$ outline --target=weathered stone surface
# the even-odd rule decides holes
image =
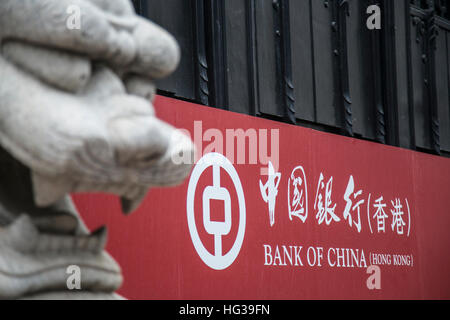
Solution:
[[[68,266],[75,265],[79,266],[82,271],[82,289],[90,291],[113,292],[122,284],[122,278],[119,266],[115,262],[103,249],[106,242],[106,229],[101,229],[90,235],[69,236],[41,233],[33,224],[30,218],[24,215],[20,217],[12,224],[0,232],[0,281],[1,285],[0,298],[16,298],[44,291],[67,290],[67,284],[68,274],[66,273]]]
[[[185,179],[191,169],[191,164],[177,164],[172,161],[173,155],[195,152],[191,140],[157,118],[151,103],[155,93],[154,80],[166,76],[175,70],[180,58],[180,50],[174,38],[160,27],[136,15],[129,0],[1,0],[0,5],[0,146],[10,154],[0,153],[0,163],[13,170],[0,172],[0,252],[0,298],[118,298],[113,293],[120,286],[122,279],[119,267],[103,249],[106,241],[106,231],[102,229],[90,235],[67,195],[73,192],[108,192],[120,196],[124,213],[133,212],[145,197],[149,188],[176,185]],[[90,292],[67,292],[66,269],[70,265],[79,265],[82,271],[82,289]],[[67,27],[68,8],[74,6],[80,10],[80,29],[71,29]],[[26,177],[18,183],[15,176]]]
[[[2,46],[4,57],[26,71],[45,82],[60,89],[75,93],[86,86],[91,77],[91,64],[90,60],[74,54],[70,54],[62,51],[57,51],[34,45],[16,41],[5,41]]]

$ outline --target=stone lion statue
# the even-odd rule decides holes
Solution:
[[[184,153],[195,153],[194,147],[190,139],[156,117],[152,104],[155,93],[154,81],[172,73],[179,63],[180,51],[175,39],[163,29],[149,21],[137,16],[129,0],[0,0],[0,287],[0,298],[7,299],[25,298],[49,299],[111,299],[120,298],[114,293],[122,283],[120,267],[104,250],[106,239],[106,229],[102,228],[89,234],[68,195],[74,192],[108,192],[120,196],[123,212],[130,213],[136,209],[151,187],[172,186],[182,182],[190,172],[191,165],[172,162],[172,156]],[[67,290],[67,268],[74,265],[81,269],[81,290]],[[67,20],[75,7],[79,14],[79,26],[71,27]]]

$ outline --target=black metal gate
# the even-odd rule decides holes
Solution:
[[[168,29],[178,40],[182,49],[181,65],[174,75],[158,84],[161,94],[233,111],[293,123],[326,131],[436,154],[450,155],[450,73],[449,52],[450,30],[450,1],[431,0],[134,0],[139,13]],[[369,16],[366,8],[376,4],[381,10],[381,30],[368,30],[366,23]]]

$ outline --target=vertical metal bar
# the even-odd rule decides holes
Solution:
[[[382,28],[380,32],[381,57],[382,75],[381,86],[383,93],[383,104],[386,133],[386,143],[396,146],[400,145],[398,125],[398,99],[397,78],[395,70],[397,65],[396,56],[396,23],[394,2],[390,0],[381,0],[380,4],[382,15]]]
[[[382,69],[386,67],[388,62],[385,56],[382,59],[381,44],[381,30],[369,30],[365,27],[363,32],[369,37],[372,49],[371,51],[372,69],[372,80],[374,97],[375,117],[376,121],[375,126],[375,133],[376,141],[385,144],[386,142],[386,116],[383,96],[384,98],[386,91],[382,89],[383,87],[383,71]],[[380,6],[380,3],[376,0],[370,0],[366,2],[367,6],[372,5],[376,5]],[[383,25],[385,29],[388,26]]]
[[[140,10],[141,10],[140,14],[143,15],[143,16],[148,15],[148,0],[140,0]]]
[[[209,105],[209,87],[208,68],[208,64],[206,54],[206,47],[205,24],[205,15],[204,0],[193,0],[194,12],[194,27],[195,49],[195,61],[194,61],[196,72],[195,71],[196,89],[196,98],[198,102],[204,105]]]
[[[333,85],[334,89],[333,100],[333,105],[335,109],[335,117],[342,128],[344,113],[342,112],[341,93],[340,78],[341,80],[340,71],[340,66],[339,55],[340,51],[339,36],[338,10],[336,2],[340,0],[324,0],[324,6],[331,10],[331,39],[333,54]]]
[[[310,35],[311,39],[310,46],[309,50],[311,50],[312,64],[312,72],[313,90],[314,112],[314,120],[316,123],[318,119],[317,112],[317,95],[316,72],[316,61],[314,50],[315,46],[314,33],[313,12],[313,8],[312,1],[317,1],[315,0],[309,0],[309,6],[310,28]]]
[[[246,0],[246,17],[247,39],[247,56],[248,74],[250,106],[251,110],[250,111],[252,115],[257,115],[259,112],[259,104],[258,81],[257,52],[256,29],[256,15],[255,0]]]
[[[339,28],[340,50],[339,56],[340,66],[341,86],[341,90],[342,102],[344,109],[344,128],[347,135],[353,136],[353,131],[352,108],[351,106],[352,102],[350,94],[349,77],[348,62],[347,39],[347,18],[350,14],[348,0],[339,0]]]
[[[417,148],[416,141],[416,135],[414,111],[414,102],[413,85],[412,62],[412,43],[411,45],[412,37],[412,30],[411,25],[414,20],[411,15],[410,11],[410,0],[403,0],[405,4],[405,12],[404,12],[406,23],[406,34],[407,60],[408,98],[408,103],[409,123],[411,139],[410,140],[410,148],[414,150]],[[416,36],[416,41],[418,41],[417,38]]]
[[[274,16],[275,43],[277,70],[277,75],[279,80],[279,90],[278,94],[281,98],[281,102],[286,120],[296,125],[294,88],[292,74],[292,56],[290,34],[289,0],[273,0]]]
[[[394,3],[389,0],[383,0],[379,3],[374,2],[379,5],[381,9],[382,27],[381,31],[375,31],[378,37],[381,55],[379,62],[382,67],[380,71],[380,89],[382,92],[382,100],[383,105],[377,107],[377,131],[378,141],[397,146],[399,145],[397,125],[398,114],[396,76],[396,72],[391,72],[396,69],[395,48],[395,22]],[[385,136],[381,139],[382,131],[385,131]],[[381,106],[384,113],[381,114]],[[379,69],[374,66],[375,70]]]
[[[440,145],[440,127],[438,110],[437,99],[436,76],[436,66],[435,59],[436,45],[438,30],[435,20],[436,17],[434,7],[427,10],[425,21],[426,27],[426,38],[424,42],[424,60],[426,66],[425,77],[425,82],[427,97],[427,103],[429,108],[430,116],[431,147],[434,153],[439,155],[441,154]]]
[[[141,5],[142,4],[142,0],[132,0],[132,2],[136,11],[137,14],[142,15],[143,13]]]
[[[209,63],[209,74],[211,93],[210,98],[210,103],[216,107],[224,109],[228,109],[228,94],[227,71],[226,27],[225,18],[225,0],[217,0],[213,1],[207,0],[205,8],[206,9],[207,25],[206,31],[207,37],[207,46],[206,50]]]
[[[343,126],[344,134],[349,136],[353,136],[352,102],[350,93],[348,63],[347,38],[347,18],[350,14],[349,5],[348,0],[329,0],[333,2],[331,7],[332,13],[332,26],[333,36],[332,36],[334,60],[335,96],[335,105],[340,111],[341,115],[341,122]],[[328,6],[328,0],[325,5]]]
[[[444,18],[446,17],[447,9],[447,1],[445,0],[435,0],[435,4],[436,14]]]

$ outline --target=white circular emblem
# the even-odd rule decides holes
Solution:
[[[246,220],[246,212],[244,192],[238,175],[235,169],[229,160],[219,153],[209,153],[199,160],[192,173],[189,183],[187,195],[187,217],[189,230],[193,244],[197,252],[206,265],[215,270],[223,270],[229,267],[236,259],[240,251],[244,239]],[[213,184],[204,189],[202,198],[203,204],[203,220],[204,227],[207,233],[214,236],[214,254],[210,253],[203,244],[199,236],[195,221],[194,200],[198,181],[205,170],[210,167],[213,167]],[[222,237],[228,235],[231,230],[232,223],[231,204],[230,192],[220,184],[220,168],[225,170],[230,177],[233,183],[237,194],[239,206],[239,223],[237,235],[234,243],[229,251],[225,254],[222,253]],[[210,208],[210,200],[224,201],[224,221],[211,221]]]

